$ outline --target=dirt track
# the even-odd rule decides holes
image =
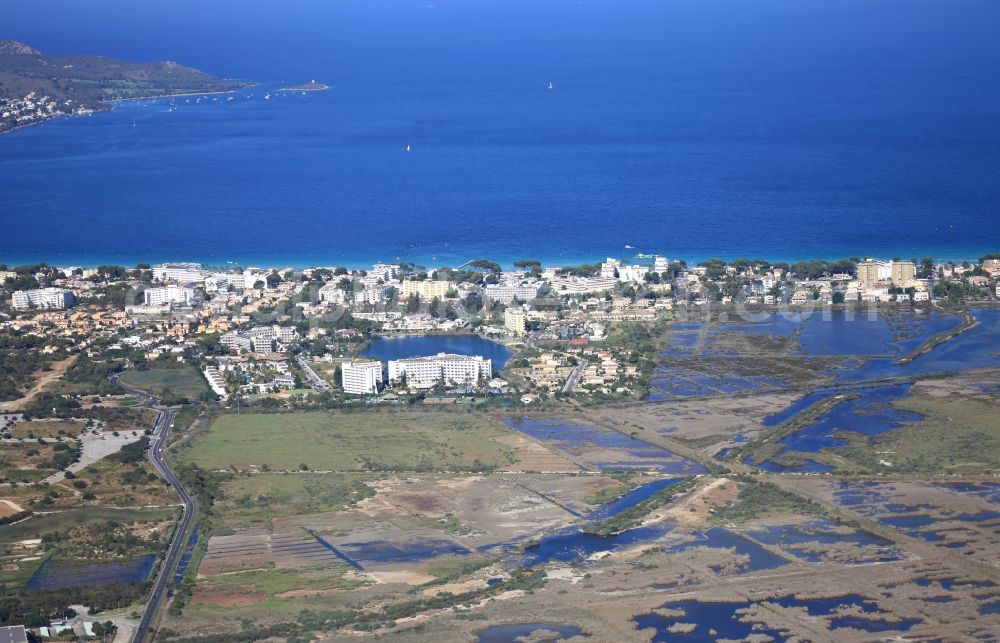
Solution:
[[[7,412],[16,411],[20,409],[40,393],[51,383],[61,377],[65,372],[75,361],[78,356],[75,355],[67,359],[59,362],[54,362],[50,371],[45,371],[27,393],[19,399],[4,402],[0,402],[0,412]]]

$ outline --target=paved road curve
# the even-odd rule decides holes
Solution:
[[[176,409],[169,409],[159,412],[154,423],[147,453],[147,458],[160,475],[176,490],[183,504],[183,513],[181,521],[174,533],[167,553],[164,558],[141,619],[134,632],[133,643],[141,643],[148,638],[150,624],[166,594],[172,571],[182,553],[186,540],[185,535],[188,531],[194,516],[194,507],[192,499],[173,471],[163,458],[163,446],[176,414]],[[145,406],[152,407],[159,403],[158,399],[143,391],[122,385],[116,375],[111,381],[130,393],[141,396],[147,399]]]

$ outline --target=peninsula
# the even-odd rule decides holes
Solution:
[[[312,80],[307,83],[285,87],[279,91],[320,91],[329,89],[329,86],[323,83],[320,83],[314,80]]]
[[[173,95],[232,91],[248,84],[240,81],[216,78],[198,70],[171,61],[153,62],[132,62],[91,55],[60,57],[46,55],[25,44],[9,40],[0,40],[0,134],[68,114],[82,115],[108,110],[115,100],[159,97]]]

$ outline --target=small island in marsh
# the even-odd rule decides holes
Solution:
[[[8,40],[0,40],[0,134],[67,114],[79,115],[108,110],[116,100],[232,91],[247,86],[245,82],[216,78],[198,70],[171,61],[157,62],[132,62],[91,55],[63,57],[48,56],[25,44]]]
[[[285,87],[280,89],[279,91],[320,91],[329,89],[330,87],[324,83],[320,83],[314,80],[312,80],[307,83]]]

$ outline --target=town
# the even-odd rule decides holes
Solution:
[[[520,404],[559,395],[642,398],[656,359],[652,344],[625,345],[612,328],[629,323],[655,330],[656,323],[725,306],[749,313],[781,306],[818,310],[831,306],[955,304],[1000,300],[1000,259],[992,256],[970,263],[900,260],[805,261],[792,264],[740,259],[730,262],[714,259],[693,265],[656,256],[567,267],[544,267],[536,260],[518,261],[510,270],[484,258],[455,268],[431,269],[411,264],[376,264],[363,270],[340,267],[213,270],[196,263],[56,268],[45,265],[2,267],[0,279],[10,298],[0,320],[0,332],[39,339],[36,360],[82,351],[91,359],[124,358],[123,367],[172,362],[196,367],[220,401],[239,396],[244,404],[275,398],[285,403],[353,403],[360,397],[456,393],[461,397],[516,396]],[[509,347],[514,354],[501,378],[483,355],[426,354],[383,363],[363,356],[373,336],[476,334]],[[24,388],[26,381],[4,381],[8,395]]]
[[[60,103],[48,96],[40,96],[35,92],[29,92],[21,98],[0,98],[0,132],[6,131],[42,122],[60,116],[69,114],[76,115],[84,115],[91,114],[93,110],[84,106],[76,106],[71,98]]]

